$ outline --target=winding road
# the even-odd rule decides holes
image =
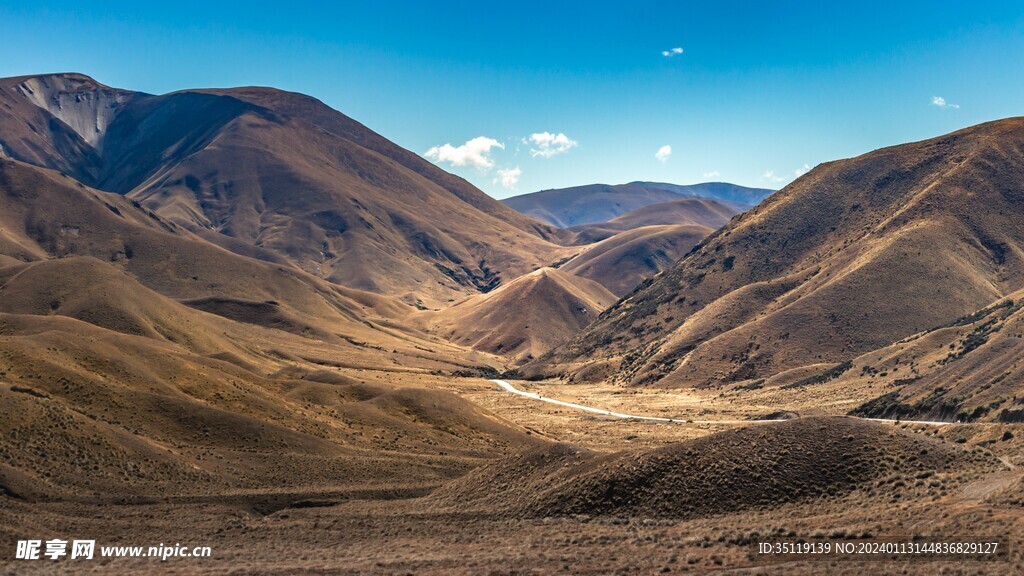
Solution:
[[[645,416],[621,413],[589,406],[544,397],[539,394],[518,389],[506,381],[494,379],[491,381],[507,392],[532,399],[587,412],[620,419],[643,420],[673,423],[710,424],[764,424],[784,422],[786,420],[701,420]],[[923,425],[943,426],[957,424],[949,422],[935,421],[900,420],[871,418],[859,418],[863,420],[880,422],[918,424]]]

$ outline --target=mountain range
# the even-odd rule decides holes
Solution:
[[[275,263],[287,263],[339,285],[399,297],[411,305],[440,304],[483,292],[563,257],[566,234],[515,212],[462,180],[390,142],[355,121],[307,96],[268,88],[186,90],[159,96],[108,87],[78,73],[0,79],[0,155],[59,171],[88,186],[128,197],[165,219],[231,251]],[[678,199],[675,193],[660,192],[651,198]],[[736,209],[715,207],[719,212],[736,213]]]
[[[624,214],[650,205],[677,200],[681,197],[699,199],[693,206],[703,205],[703,210],[740,212],[759,202],[772,193],[772,190],[749,188],[727,183],[706,183],[690,185],[678,185],[648,182],[635,182],[621,185],[594,184],[560,189],[552,189],[516,196],[502,200],[504,204],[524,214],[556,227],[568,228],[580,225],[606,222]]]
[[[691,253],[614,305],[572,341],[532,364],[532,370],[608,378],[627,384],[656,384],[662,386],[720,386],[792,374],[821,374],[820,382],[855,375],[856,358],[876,350],[907,349],[907,340],[950,323],[968,327],[971,315],[1014,296],[1024,285],[1024,197],[1020,184],[1024,167],[1024,119],[1014,118],[977,126],[925,141],[886,148],[854,158],[822,164],[700,242]],[[989,370],[968,377],[969,359],[1016,353],[997,346],[996,329],[1005,325],[992,319],[972,340],[960,328],[927,368],[933,383],[956,375],[955,381],[984,381]],[[972,408],[998,399],[960,394],[955,404]],[[936,341],[935,337],[915,341],[915,349]],[[890,379],[907,379],[889,370]],[[945,359],[949,349],[957,360]]]
[[[290,264],[336,284],[415,300],[442,301],[487,289],[555,259],[559,253],[554,230],[516,213],[465,182],[308,96],[266,88],[182,91],[158,96],[110,88],[78,73],[4,79],[0,83],[0,151],[8,157],[62,172],[88,186],[126,196],[164,218],[230,250],[269,261]]]
[[[998,304],[1024,288],[1016,176],[1024,164],[1020,156],[1021,120],[1010,119],[821,165],[777,193],[718,183],[683,186],[646,182],[550,190],[498,201],[308,96],[264,88],[187,90],[158,96],[107,87],[78,73],[0,79],[0,147],[5,208],[0,255],[7,276],[5,312],[71,316],[122,333],[197,346],[191,352],[233,354],[241,363],[267,360],[200,333],[225,332],[209,322],[238,322],[351,347],[376,360],[405,348],[384,341],[447,342],[431,361],[461,365],[527,362],[527,373],[578,375],[637,385],[718,386],[832,369]],[[66,287],[54,292],[65,267],[100,289]],[[928,371],[943,375],[953,363],[944,360]]]
[[[79,73],[0,78],[0,549],[16,550],[13,539],[82,536],[135,546],[159,542],[214,543],[215,558],[171,559],[181,572],[506,572],[510,570],[645,573],[753,569],[750,544],[768,538],[906,541],[909,516],[944,541],[963,537],[963,527],[1007,541],[1021,524],[1024,391],[1024,118],[1010,118],[817,166],[778,192],[715,183],[687,186],[643,182],[539,192],[502,203],[311,97],[267,88],[197,89],[157,95],[111,88]],[[96,565],[130,573],[151,571],[153,558],[108,559]],[[818,573],[821,562],[786,562],[786,573]]]

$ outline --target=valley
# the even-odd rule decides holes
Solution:
[[[787,558],[756,553],[757,541],[931,541],[986,538],[1005,545],[996,559],[957,558],[948,565],[962,572],[1010,573],[1023,569],[1024,391],[1021,387],[1024,284],[1024,119],[1010,118],[818,165],[778,191],[719,182],[596,184],[524,194],[501,201],[308,95],[261,87],[183,90],[157,95],[109,87],[83,74],[65,73],[0,79],[0,548],[6,555],[20,539],[89,535],[106,544],[197,543],[215,548],[213,559],[174,559],[180,573],[587,573],[718,572],[799,574],[862,573],[872,558]],[[152,573],[152,558],[109,558],[73,566],[83,572]],[[933,573],[930,561],[897,556],[885,566],[901,573]],[[52,572],[53,564],[24,564],[2,555],[0,567],[19,574]]]

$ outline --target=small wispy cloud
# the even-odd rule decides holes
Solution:
[[[805,174],[810,170],[810,167],[806,162],[802,167],[794,170],[794,173],[795,177],[799,177]]]
[[[718,178],[722,175],[717,171],[712,171],[710,172],[703,173],[703,178],[708,179]]]
[[[441,146],[435,146],[431,148],[424,154],[426,158],[433,160],[438,163],[445,162],[457,167],[471,166],[482,172],[486,172],[494,166],[494,161],[490,156],[491,150],[495,148],[504,149],[505,145],[496,139],[480,136],[470,140],[459,146],[453,146],[448,143]]]
[[[762,174],[761,179],[764,180],[775,183],[781,182],[785,180],[785,178],[779,175],[773,170],[768,170]]]
[[[948,103],[943,97],[939,96],[933,96],[931,100],[931,104],[940,108],[960,109],[960,105],[958,104]]]
[[[655,156],[657,160],[663,163],[667,162],[672,153],[672,149],[670,145],[664,145],[656,152]]]
[[[553,156],[565,153],[571,149],[578,146],[578,142],[573,140],[563,133],[557,133],[544,132],[532,134],[524,143],[534,146],[530,150],[531,156],[536,157],[549,158]]]
[[[497,170],[496,177],[493,181],[493,183],[502,185],[505,189],[514,190],[521,176],[522,172],[521,167],[517,166],[513,168],[505,168]]]
[[[663,50],[661,53],[663,57],[670,58],[680,55],[684,53],[683,47],[674,47],[667,50]]]

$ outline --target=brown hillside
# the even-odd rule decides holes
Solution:
[[[687,225],[705,227],[714,230],[720,228],[745,207],[734,204],[703,198],[682,198],[642,207],[614,218],[606,222],[576,226],[567,230],[576,234],[575,242],[579,244],[599,241],[621,232],[647,226],[666,225]]]
[[[678,264],[611,309],[575,339],[533,368],[554,373],[598,360],[617,379],[636,383],[660,381],[666,385],[698,385],[763,377],[800,366],[848,360],[908,336],[964,316],[1024,286],[1024,119],[1016,118],[977,126],[931,140],[883,149],[855,158],[821,165],[714,234]]]
[[[851,413],[867,417],[938,420],[970,422],[975,420],[1017,422],[1024,421],[1024,399],[1020,393],[1024,362],[1024,311],[1024,291],[1020,291],[967,316],[862,355],[843,366],[843,372],[830,380],[813,379],[803,384],[817,390],[856,390],[862,401]]]
[[[411,308],[388,298],[336,286],[294,268],[248,258],[217,247],[119,195],[96,191],[57,173],[4,158],[0,163],[0,249],[4,256],[0,274],[0,493],[23,500],[94,500],[251,492],[246,502],[268,489],[290,492],[315,486],[314,492],[426,490],[477,465],[481,460],[535,443],[525,431],[449,393],[408,388],[401,377],[366,379],[382,369],[422,374],[470,369],[492,360],[397,323]]]
[[[311,97],[264,88],[187,91],[158,96],[111,89],[79,74],[0,79],[0,127],[3,155],[44,167],[59,169],[89,185],[131,197],[168,220],[189,228],[217,233],[205,235],[223,246],[255,257],[269,253],[315,275],[346,286],[387,294],[441,301],[487,290],[554,259],[560,248],[548,241],[555,231],[502,205],[471,185],[390,142]]]
[[[522,213],[557,227],[566,228],[606,222],[625,214],[651,205],[688,199],[697,201],[678,205],[677,209],[687,206],[694,207],[706,202],[710,206],[725,207],[733,212],[737,212],[758,202],[773,192],[765,189],[753,189],[726,183],[705,183],[689,185],[678,185],[650,182],[634,182],[620,185],[595,184],[559,189],[545,190],[504,199],[503,203]],[[685,222],[649,222],[654,223],[686,223]]]
[[[434,332],[455,342],[475,349],[505,356],[521,361],[536,357],[570,338],[616,300],[615,296],[596,282],[552,268],[543,268],[519,278],[490,293],[473,297],[441,311],[425,314],[422,319]]]
[[[170,342],[117,333],[62,316],[49,317],[0,313],[0,453],[5,454],[0,472],[0,491],[21,499],[95,498],[101,501],[140,496],[159,497],[266,489],[283,490],[317,486],[319,491],[429,487],[467,470],[484,458],[534,443],[524,431],[449,393],[325,378],[309,371],[309,379],[299,379],[301,370],[286,378],[263,377],[227,361],[194,354]]]
[[[588,247],[561,267],[564,271],[599,282],[619,298],[626,295],[645,280],[672,266],[706,236],[713,232],[712,228],[696,225],[651,225],[619,233]]]
[[[226,293],[283,300],[303,312],[321,315],[328,319],[339,314],[351,318],[360,315],[362,304],[381,303],[381,310],[389,310],[387,300],[368,295],[353,298],[358,292],[333,287],[308,275],[236,255],[205,242],[185,230],[121,196],[92,190],[64,176],[9,160],[1,160],[0,166],[0,226],[6,241],[0,249],[10,257],[23,261],[74,256],[90,256],[123,267],[148,287],[171,297],[184,298]]]
[[[622,185],[593,184],[562,189],[547,190],[508,198],[501,202],[528,216],[561,228],[593,223],[605,222],[623,214],[644,206],[680,199],[679,195],[670,191],[658,189],[649,189],[639,185],[628,184]]]
[[[260,355],[282,346],[310,355],[315,349],[317,359],[341,353],[349,366],[392,365],[397,355],[407,367],[429,369],[487,363],[465,350],[430,338],[399,321],[414,309],[392,299],[334,285],[291,267],[277,265],[241,256],[211,244],[118,195],[92,190],[56,173],[8,160],[0,160],[0,253],[8,258],[0,276],[6,285],[5,311],[39,314],[64,314],[124,333],[165,337],[172,335],[180,342],[205,338],[202,333],[222,334],[224,327],[209,328],[210,319],[199,321],[196,311],[172,302],[280,332],[259,343]],[[220,351],[233,354],[237,346],[218,336]],[[242,326],[234,325],[242,340],[249,340]],[[298,345],[287,333],[303,336]],[[152,291],[167,299],[154,298]]]
[[[544,446],[488,465],[436,491],[429,499],[435,506],[463,510],[476,508],[522,516],[539,517],[580,514],[643,517],[693,518],[754,509],[769,509],[796,501],[837,497],[856,490],[882,487],[891,480],[967,468],[999,469],[999,462],[993,456],[976,454],[947,443],[883,425],[846,418],[803,418],[783,423],[737,429],[652,450],[602,455],[565,445]]]
[[[0,312],[43,316],[56,315],[70,317],[120,333],[176,342],[198,353],[210,354],[238,350],[212,335],[229,328],[220,318],[200,313],[144,287],[122,268],[88,257],[69,257],[63,259],[39,261],[0,269]]]

